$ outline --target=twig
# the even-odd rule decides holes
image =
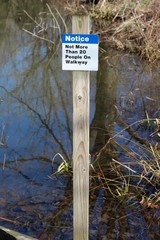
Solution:
[[[6,218],[2,217],[0,217],[0,220],[7,221],[12,223],[16,223],[16,221]]]
[[[67,25],[66,24],[64,20],[59,12],[57,8],[55,8],[55,9],[59,16],[62,21],[62,23],[63,23],[65,28],[65,32],[68,33]]]
[[[29,34],[32,35],[32,36],[45,41],[50,43],[54,44],[56,43],[48,39],[37,35],[23,28],[23,32],[24,31]]]
[[[117,163],[121,166],[126,168],[134,173],[138,173],[136,171],[127,166],[123,164],[119,161],[117,161],[114,159],[112,159],[113,161]]]
[[[127,20],[120,25],[120,26],[116,28],[114,33],[112,37],[114,37],[117,33],[121,32],[124,28],[128,26],[137,19],[141,18],[143,15],[143,14],[140,15],[135,17],[128,20]]]
[[[55,21],[57,26],[59,30],[60,36],[61,34],[61,28],[58,22],[51,9],[49,5],[47,4],[46,4],[51,15]]]

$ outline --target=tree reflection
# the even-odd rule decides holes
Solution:
[[[141,194],[145,192],[142,186],[137,184],[135,178],[138,178],[138,173],[135,177],[134,170],[136,174],[137,169],[130,167],[133,163],[138,168],[138,152],[152,158],[154,157],[150,155],[149,146],[150,146],[149,139],[144,139],[142,132],[139,131],[141,124],[145,124],[146,120],[137,120],[138,129],[136,129],[134,125],[136,125],[131,117],[133,112],[130,108],[131,113],[125,120],[124,117],[120,111],[119,103],[117,101],[117,95],[118,81],[120,78],[116,71],[121,72],[117,70],[118,62],[124,59],[122,57],[112,55],[110,65],[104,61],[101,63],[97,80],[96,107],[94,118],[91,125],[91,142],[93,157],[93,162],[92,177],[90,197],[91,217],[94,217],[95,207],[99,202],[99,209],[97,223],[99,223],[98,234],[95,230],[96,236],[93,230],[91,232],[91,239],[100,239],[104,235],[103,239],[126,239],[130,238],[143,239],[143,238],[150,239],[151,236],[155,240],[159,234],[158,226],[159,224],[159,214],[154,218],[157,211],[155,205],[153,212],[144,210],[140,204]],[[152,231],[154,223],[158,227],[156,232]],[[115,164],[114,158],[121,162],[120,165]],[[133,151],[134,146],[136,146],[137,156]],[[156,221],[150,222],[148,216]],[[127,172],[124,166],[129,167]],[[128,120],[134,124],[128,124]],[[157,190],[155,186],[153,193]],[[137,100],[135,95],[135,100],[134,105]],[[139,174],[139,178],[144,178]],[[129,112],[125,112],[126,116]],[[126,164],[128,160],[130,164]],[[108,114],[110,117],[108,120]]]
[[[61,70],[61,58],[60,50],[55,53],[55,47],[48,43],[32,37],[21,30],[25,23],[32,31],[34,28],[33,23],[22,11],[24,8],[33,18],[42,17],[41,11],[47,23],[51,21],[50,15],[46,12],[47,10],[46,5],[28,1],[11,1],[11,4],[2,1],[3,3],[1,10],[5,16],[1,19],[3,34],[1,38],[1,66],[3,66],[1,77],[0,97],[4,100],[0,106],[1,110],[1,121],[5,126],[4,136],[8,136],[7,145],[1,149],[1,165],[4,165],[3,159],[5,148],[7,152],[3,174],[1,176],[2,187],[0,194],[2,198],[2,206],[1,216],[5,216],[16,221],[16,226],[10,223],[4,222],[4,225],[24,232],[29,231],[31,235],[38,235],[42,233],[42,225],[46,226],[44,228],[49,239],[50,234],[47,226],[49,220],[52,226],[51,213],[55,213],[57,204],[63,196],[68,179],[62,176],[50,180],[49,175],[58,167],[54,163],[54,169],[52,169],[52,158],[58,151],[63,155],[66,160],[70,161],[72,136],[71,132],[72,120],[72,107],[71,78],[70,74],[62,74]],[[54,41],[60,38],[58,30],[47,32]],[[56,159],[56,163],[61,161]],[[25,212],[25,218],[22,216]]]

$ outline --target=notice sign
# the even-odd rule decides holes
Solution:
[[[74,71],[75,70],[94,71],[98,71],[98,35],[94,34],[63,34],[62,37],[62,70],[70,70]]]

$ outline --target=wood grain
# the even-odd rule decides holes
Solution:
[[[89,106],[90,84],[90,72],[86,71],[73,71],[73,212],[74,240],[87,240],[89,233],[89,172]],[[86,34],[90,32],[90,21],[89,16],[73,16],[72,21],[72,32],[79,34]]]

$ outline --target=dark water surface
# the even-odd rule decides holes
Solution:
[[[50,4],[55,17],[51,15],[49,8],[41,1],[9,1],[0,0],[0,96],[0,180],[1,184],[0,193],[0,225],[7,227],[40,239],[72,239],[72,182],[70,176],[60,175],[51,176],[64,159],[69,162],[72,158],[72,77],[71,72],[61,71],[61,45],[60,40],[61,32],[66,32],[66,25],[70,26],[70,19],[66,14],[63,8],[57,2]],[[125,194],[127,183],[123,189],[124,177],[119,175],[116,179],[122,183],[121,189],[114,184],[110,189],[104,180],[104,176],[111,181],[115,174],[115,166],[111,159],[116,158],[133,170],[126,168],[123,173],[133,175],[133,181],[137,182],[135,175],[143,171],[141,164],[136,163],[153,157],[152,151],[146,150],[147,142],[159,145],[159,134],[154,132],[157,128],[156,122],[160,115],[160,71],[158,66],[152,67],[138,56],[121,53],[106,48],[108,58],[104,61],[103,55],[100,51],[100,63],[99,72],[91,74],[91,115],[90,119],[91,125],[90,150],[95,171],[91,172],[90,203],[90,239],[128,239],[147,240],[160,238],[159,221],[159,209],[155,208],[142,209],[139,203],[142,198],[135,193]],[[116,142],[114,146],[105,145],[111,137]],[[23,28],[39,36],[37,38],[25,32]],[[52,160],[58,152],[63,158],[57,156],[53,165]],[[60,11],[65,20],[65,25],[59,14]],[[44,41],[43,38],[53,41],[55,45],[48,41]],[[97,154],[100,150],[100,159],[97,160]],[[98,160],[101,167],[96,165]],[[134,184],[128,179],[128,183]],[[142,185],[138,191],[142,191]],[[158,195],[158,186],[156,190]]]

